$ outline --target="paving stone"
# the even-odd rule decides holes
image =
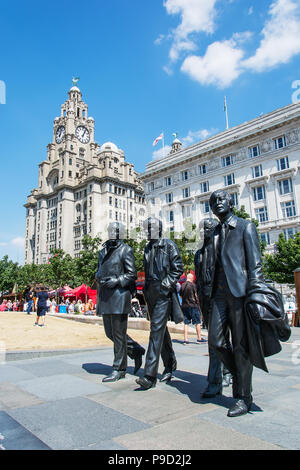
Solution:
[[[42,377],[61,374],[72,374],[80,371],[80,367],[68,363],[62,359],[58,359],[52,360],[42,358],[38,361],[34,360],[24,363],[26,364],[19,363],[19,368],[37,377]]]
[[[37,396],[43,400],[48,401],[70,398],[103,392],[107,391],[107,388],[101,384],[97,385],[81,378],[65,374],[58,375],[53,375],[49,377],[42,377],[19,382],[18,386],[22,389]]]
[[[124,435],[114,439],[129,450],[141,450],[145,449],[156,450],[162,450],[166,449],[171,450],[204,450],[273,450],[281,448],[267,442],[233,430],[229,433],[227,428],[207,421],[202,420],[202,413],[200,417],[194,416],[179,420],[175,423],[165,423],[147,430]]]
[[[25,392],[15,385],[10,383],[1,382],[0,389],[0,405],[1,409],[14,408],[19,408],[28,406],[35,405],[42,403],[42,401],[32,394]]]
[[[4,450],[49,450],[50,448],[44,443],[25,428],[16,421],[4,411],[0,411],[0,444]]]
[[[74,449],[85,448],[90,445],[101,446],[103,442],[111,440],[117,436],[142,430],[148,428],[148,425],[86,398],[78,397],[71,400],[67,399],[50,402],[37,406],[13,410],[10,413],[16,420],[37,436],[53,449]],[[124,446],[116,441],[116,444]]]
[[[16,383],[20,381],[30,379],[35,377],[34,374],[27,372],[16,366],[9,365],[5,364],[1,365],[0,366],[0,380],[4,382],[9,382]]]
[[[188,397],[184,396],[174,395],[168,391],[163,390],[159,387],[148,390],[141,390],[137,384],[132,384],[129,390],[120,392],[120,390],[113,391],[93,396],[89,396],[90,399],[114,409],[149,424],[155,425],[170,421],[174,421],[183,417],[195,415],[215,408],[215,404],[209,403],[205,404],[193,403]]]

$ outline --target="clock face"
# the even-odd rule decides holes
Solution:
[[[65,134],[65,127],[63,126],[59,126],[57,130],[56,131],[55,137],[56,141],[57,144],[61,143]]]
[[[81,143],[88,143],[90,139],[90,135],[88,130],[86,127],[82,126],[78,126],[76,129],[75,134],[78,139]]]

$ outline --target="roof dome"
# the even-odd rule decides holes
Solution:
[[[110,150],[112,150],[118,152],[118,147],[113,143],[111,142],[108,142],[104,143],[101,147],[101,151]]]
[[[75,91],[81,93],[79,88],[76,86],[72,86],[74,87],[71,87],[70,91]]]

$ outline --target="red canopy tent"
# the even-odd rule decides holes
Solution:
[[[80,298],[84,303],[86,300],[86,293],[87,295],[87,300],[91,299],[94,304],[96,303],[97,299],[97,290],[92,289],[88,286],[84,284],[81,285],[76,288],[71,290],[64,293],[63,294],[64,297],[73,297]]]

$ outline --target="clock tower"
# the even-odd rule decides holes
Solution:
[[[61,248],[72,256],[79,257],[82,246],[82,237],[88,233],[92,238],[102,233],[101,238],[105,238],[106,227],[111,220],[120,220],[131,230],[140,223],[140,218],[144,217],[144,191],[133,165],[125,161],[124,152],[111,142],[106,142],[100,146],[94,139],[94,119],[88,115],[88,106],[82,99],[81,91],[77,86],[78,79],[73,79],[73,85],[68,94],[68,98],[61,106],[60,116],[54,119],[52,141],[47,146],[47,158],[39,164],[38,187],[32,190],[25,205],[26,210],[25,263],[46,263],[54,249]]]

